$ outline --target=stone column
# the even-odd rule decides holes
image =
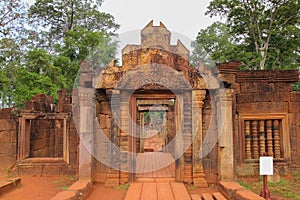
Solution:
[[[234,173],[233,144],[233,134],[232,105],[233,89],[219,89],[217,97],[217,115],[218,131],[219,135],[218,158],[219,180],[233,180],[235,176]]]
[[[111,118],[110,140],[111,144],[110,161],[110,171],[107,175],[107,179],[105,183],[106,188],[107,187],[115,187],[119,185],[119,178],[120,158],[120,150],[119,146],[120,128],[119,129],[120,121],[120,91],[118,90],[111,90],[109,95],[111,104],[112,115]]]
[[[193,182],[195,186],[200,187],[208,187],[207,183],[205,179],[205,175],[202,163],[202,157],[199,157],[203,154],[199,151],[202,145],[202,109],[204,102],[206,91],[204,90],[193,90],[192,95],[192,101],[193,126],[192,131],[193,129]]]
[[[120,96],[120,141],[119,139],[120,145],[120,184],[122,185],[128,183],[129,179],[129,172],[128,174],[129,166],[129,160],[128,156],[129,148],[129,101],[129,92],[127,91],[121,91]]]
[[[94,124],[96,115],[96,111],[94,99],[94,88],[88,88],[78,87],[79,111],[79,133],[80,137],[79,150],[79,180],[92,180],[92,157],[91,153],[93,150],[93,139],[92,141],[94,130]]]
[[[185,149],[184,156],[184,172],[183,181],[188,184],[192,184],[193,180],[193,167],[192,163],[193,157],[192,136],[192,98],[191,91],[185,91],[183,97],[184,101],[183,103],[184,107],[183,114],[183,120],[184,124],[183,129],[184,149]]]

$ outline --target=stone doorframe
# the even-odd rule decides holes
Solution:
[[[181,124],[177,130],[183,139],[179,145],[186,148],[183,155],[176,161],[176,180],[182,182],[189,183],[189,184],[193,183],[197,186],[202,187],[206,187],[207,185],[200,155],[201,155],[200,148],[202,144],[202,107],[204,102],[206,91],[204,90],[195,90],[193,91],[182,91],[177,97],[175,102],[179,105],[177,112],[181,112],[181,115],[176,117]],[[135,94],[130,97],[129,91],[123,90],[120,93],[120,150],[121,148],[120,157],[120,184],[124,184],[130,181],[134,178],[130,173],[122,172],[123,171],[136,166],[128,161],[135,159],[129,157],[129,156],[126,152],[130,151],[134,142],[128,133],[136,131],[134,126],[129,122],[128,116],[130,112],[134,119],[136,114],[137,98],[150,99],[158,99],[175,98],[175,95],[165,94],[143,94]]]

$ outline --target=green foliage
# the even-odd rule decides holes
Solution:
[[[53,65],[53,60],[52,56],[48,54],[43,50],[37,49],[28,52],[28,55],[26,55],[27,61],[24,68],[21,68],[16,75],[18,80],[15,91],[14,100],[16,106],[22,106],[24,101],[30,99],[35,95],[41,93],[45,94],[50,95],[57,99],[57,91],[62,88],[65,88],[66,84],[66,78],[62,75],[61,70],[59,67]]]
[[[299,65],[299,47],[300,42],[299,37],[300,33],[299,24],[299,11],[300,5],[297,0],[291,0],[287,1],[283,0],[274,1],[268,0],[267,1],[257,0],[242,1],[236,0],[232,1],[222,0],[213,0],[208,7],[207,13],[212,17],[218,15],[226,18],[226,24],[227,28],[221,25],[217,26],[214,24],[206,29],[200,31],[197,38],[195,46],[199,45],[200,52],[196,47],[195,55],[203,53],[203,51],[208,54],[205,58],[212,61],[221,62],[231,59],[241,60],[245,69],[297,69]],[[217,47],[213,45],[214,48],[208,48],[203,44],[206,40],[206,38],[211,38],[211,41],[208,39],[209,44],[214,41]],[[198,55],[199,59],[202,57]]]
[[[107,13],[100,12],[100,7],[103,0],[72,0],[68,1],[54,0],[36,0],[34,4],[29,8],[26,4],[19,0],[9,0],[0,3],[0,62],[1,66],[0,71],[0,99],[1,107],[10,107],[15,106],[19,107],[23,105],[23,101],[31,99],[36,93],[42,93],[53,96],[57,99],[57,90],[62,89],[71,90],[82,61],[87,61],[91,63],[94,68],[103,68],[115,55],[117,43],[115,39],[115,31],[120,27],[115,22],[113,16]]]
[[[26,18],[26,7],[27,5],[21,0],[5,0],[1,1],[0,2],[0,39],[5,38],[12,37],[16,39],[22,34],[21,30],[23,30],[24,22]]]
[[[196,66],[199,61],[205,62],[203,63],[209,67],[213,67],[215,62],[224,62],[228,60],[234,59],[234,51],[236,47],[235,42],[232,36],[229,32],[229,28],[223,23],[219,22],[215,22],[210,26],[205,29],[201,29],[197,36],[196,41],[192,42],[192,47],[194,47],[193,53],[191,57],[191,63]]]
[[[63,191],[67,191],[68,190],[68,186],[63,186],[59,188]]]
[[[125,185],[120,185],[115,187],[115,189],[119,190],[122,189],[128,190],[128,189],[130,185],[131,184],[123,184]]]

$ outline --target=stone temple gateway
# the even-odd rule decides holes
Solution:
[[[258,158],[265,152],[274,158],[275,173],[282,176],[300,171],[300,124],[300,93],[292,91],[291,84],[298,81],[299,75],[297,70],[272,71],[268,70],[248,71],[239,70],[240,63],[236,61],[218,64],[216,68],[208,69],[201,64],[195,67],[190,66],[189,59],[190,51],[178,40],[176,45],[170,45],[171,33],[162,23],[155,27],[151,21],[141,32],[141,44],[126,45],[122,51],[122,63],[120,67],[113,61],[104,69],[97,69],[87,61],[82,63],[79,84],[70,98],[65,91],[59,91],[58,105],[54,105],[53,98],[43,95],[37,95],[32,100],[24,102],[24,110],[4,109],[0,110],[1,129],[0,166],[2,170],[10,166],[16,175],[53,175],[76,174],[80,180],[91,180],[104,183],[109,187],[149,178],[164,178],[203,187],[226,180],[235,180],[245,176],[258,176]]]

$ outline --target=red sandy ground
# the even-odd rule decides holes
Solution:
[[[55,196],[58,193],[62,191],[72,184],[75,180],[70,177],[21,177],[21,187],[14,190],[8,193],[4,194],[0,194],[0,200],[48,200]],[[123,189],[105,188],[103,184],[94,184],[89,194],[89,196],[85,199],[90,200],[124,200],[127,190]],[[0,179],[5,179],[6,177],[0,174]]]
[[[3,200],[48,200],[55,196],[57,193],[61,191],[74,182],[71,177],[22,177],[21,180],[21,187],[14,190],[8,193],[0,195],[0,199]]]
[[[104,187],[104,184],[94,184],[92,187],[91,191],[89,195],[86,200],[123,200],[125,197],[127,190],[125,189],[107,188]]]

